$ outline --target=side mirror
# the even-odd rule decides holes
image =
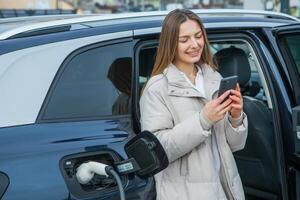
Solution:
[[[127,154],[130,161],[131,159],[130,165],[127,165],[130,163],[117,164],[117,169],[118,167],[120,172],[122,169],[129,168],[128,166],[134,166],[135,170],[133,170],[138,176],[142,178],[146,178],[152,176],[161,171],[167,167],[169,163],[166,153],[159,141],[153,134],[148,131],[143,131],[132,138],[129,142],[125,144],[125,151]]]

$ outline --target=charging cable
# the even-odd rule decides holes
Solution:
[[[125,200],[125,195],[122,183],[120,178],[117,172],[112,167],[102,163],[91,161],[90,161],[86,163],[83,163],[77,168],[76,177],[79,183],[82,184],[86,184],[93,178],[95,174],[102,175],[106,176],[107,178],[109,175],[113,176],[117,183],[120,194],[120,196],[121,200]]]

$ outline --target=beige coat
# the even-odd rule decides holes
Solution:
[[[204,78],[204,87],[207,98],[204,98],[199,91],[192,87],[173,64],[170,64],[162,74],[152,77],[148,82],[144,90],[140,101],[141,113],[141,122],[142,130],[148,130],[155,134],[163,146],[168,156],[170,164],[167,168],[155,176],[157,196],[157,200],[219,200],[224,198],[224,191],[222,196],[217,186],[217,180],[221,180],[225,192],[228,199],[242,200],[245,199],[241,181],[232,152],[243,149],[246,141],[247,133],[247,116],[243,113],[242,119],[242,124],[235,129],[231,124],[235,122],[230,122],[228,113],[224,119],[214,124],[212,128],[206,129],[208,121],[203,115],[201,111],[206,102],[216,97],[221,78],[220,74],[206,65],[201,66]],[[214,163],[209,151],[211,150],[207,139],[211,134],[215,134],[217,149],[220,159],[220,176],[218,176],[214,170]]]

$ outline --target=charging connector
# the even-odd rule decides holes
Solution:
[[[86,184],[91,181],[95,174],[107,176],[105,177],[112,176],[113,176],[117,183],[120,194],[120,198],[121,200],[125,200],[125,195],[122,183],[120,178],[117,172],[115,171],[114,171],[113,167],[107,165],[102,163],[91,161],[90,161],[86,163],[83,163],[77,168],[76,177],[79,183],[82,184]]]
[[[76,177],[79,183],[82,184],[87,184],[93,178],[95,173],[99,175],[103,175],[107,177],[109,176],[106,171],[105,168],[109,166],[102,163],[91,161],[90,161],[86,163],[83,163],[77,168]]]

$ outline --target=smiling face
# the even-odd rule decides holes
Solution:
[[[200,26],[196,21],[188,19],[188,20],[184,22],[180,25],[178,42],[176,54],[174,61],[173,61],[176,66],[185,67],[193,65],[199,61],[201,57],[205,42],[204,41],[203,34]]]

